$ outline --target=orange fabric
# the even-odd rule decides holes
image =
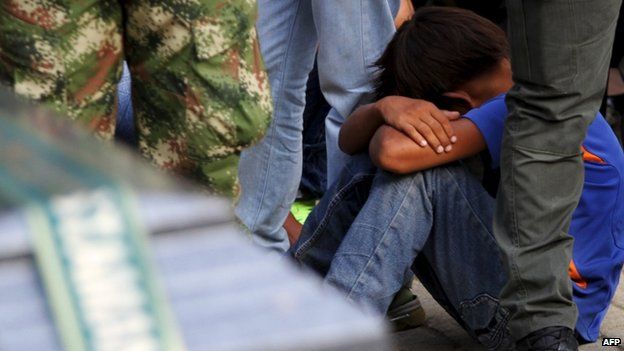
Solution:
[[[571,260],[570,263],[568,271],[570,277],[574,283],[578,286],[583,289],[587,288],[587,282],[583,279],[578,271],[576,266],[573,260]]]
[[[590,152],[583,146],[581,146],[581,150],[583,154],[583,160],[586,161],[603,164],[606,162],[598,156]]]

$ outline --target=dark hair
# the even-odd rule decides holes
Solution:
[[[509,46],[504,32],[492,22],[470,11],[456,8],[440,7],[425,7],[416,11],[411,19],[399,28],[376,64],[379,70],[376,80],[376,95],[377,99],[390,95],[397,95],[428,100],[435,103],[440,103],[444,100],[441,94],[455,89],[461,85],[495,68],[502,59],[509,57]]]

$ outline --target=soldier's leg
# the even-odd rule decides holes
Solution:
[[[616,20],[621,0],[578,1],[560,0],[524,0],[520,1],[507,1],[515,86],[506,97],[510,115],[506,123],[501,162],[501,188],[498,195],[494,231],[504,251],[510,278],[502,293],[502,304],[512,312],[510,326],[514,338],[519,339],[534,331],[553,326],[574,328],[577,312],[572,300],[572,287],[566,271],[571,258],[572,240],[567,233],[572,213],[576,206],[582,189],[583,175],[580,147],[588,126],[596,114],[606,85],[607,72]]]
[[[114,132],[116,112],[116,86],[120,76],[122,56],[121,11],[117,0],[37,0],[33,1],[13,0],[4,2],[0,8],[0,83],[10,85],[18,95],[45,103],[70,119],[79,121],[102,138],[111,139]]]
[[[236,195],[238,191],[237,180],[237,168],[240,151],[255,142],[262,136],[269,121],[271,108],[270,94],[257,43],[254,25],[256,16],[255,1],[237,0],[223,2],[204,0],[190,2],[182,0],[163,0],[159,1],[137,0],[126,4],[125,30],[127,58],[132,77],[133,101],[141,152],[159,166],[195,180],[210,189],[226,195]]]

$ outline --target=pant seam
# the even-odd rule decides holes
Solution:
[[[513,280],[516,281],[520,288],[520,295],[526,300],[528,293],[521,276],[517,262],[518,260],[517,254],[520,247],[519,230],[516,209],[515,181],[515,167],[510,168],[511,181],[510,202],[512,225],[512,238],[515,248],[512,253],[513,263],[511,263]],[[516,155],[512,147],[511,156],[511,165],[515,164]],[[528,329],[533,330],[533,324],[530,319],[528,322]]]
[[[363,2],[360,0],[360,22],[359,20],[360,28],[360,40],[361,50],[362,56],[361,54],[362,62],[362,67],[366,68],[366,64],[365,51],[365,40],[367,40],[363,37],[365,36],[364,31],[364,15]]]

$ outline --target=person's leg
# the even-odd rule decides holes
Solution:
[[[379,313],[385,312],[395,291],[402,286],[404,272],[412,267],[428,290],[469,333],[489,348],[496,349],[512,343],[506,327],[508,312],[498,304],[498,294],[506,280],[506,275],[501,266],[499,249],[491,232],[494,201],[463,165],[449,165],[411,175],[403,176],[380,172],[375,176],[370,196],[347,234],[333,239],[335,254],[322,245],[315,244],[316,257],[332,262],[325,281],[348,293],[349,299],[371,306]]]
[[[27,98],[42,102],[60,112],[61,116],[77,121],[102,139],[111,139],[114,133],[116,116],[116,88],[121,72],[123,56],[122,46],[121,11],[118,0],[54,1],[42,0],[34,3],[21,1],[5,2],[0,8],[0,85],[6,84],[12,87],[17,94]]]
[[[338,144],[338,132],[344,121],[357,105],[370,98],[369,94],[373,89],[372,75],[375,70],[374,63],[381,54],[395,32],[394,15],[398,11],[399,0],[364,0],[342,1],[311,0],[314,20],[318,34],[319,44],[318,65],[321,88],[325,97],[332,108],[326,119],[326,134],[328,187],[335,181],[341,169],[346,163],[348,156],[340,151]]]
[[[370,189],[377,170],[365,153],[353,157],[343,169],[335,183],[330,187],[310,214],[303,226],[299,240],[291,249],[289,253],[298,261],[317,272],[322,276],[326,275],[332,260],[344,237],[358,214],[368,199]]]
[[[257,45],[255,27],[256,10],[255,1],[237,0],[222,2],[203,0],[192,2],[181,0],[164,0],[156,1],[138,0],[125,3],[125,26],[127,59],[132,78],[133,105],[141,152],[159,166],[195,180],[210,189],[225,195],[237,196],[237,170],[240,151],[261,138],[270,119],[271,103],[268,84]]]
[[[573,241],[567,233],[572,213],[576,206],[582,189],[583,175],[580,147],[588,126],[596,114],[605,88],[614,29],[621,0],[572,1],[564,0],[523,0],[507,1],[515,86],[508,92],[507,99],[509,117],[506,122],[501,160],[501,188],[498,195],[494,228],[495,235],[505,254],[505,260],[510,278],[502,293],[502,304],[512,312],[510,326],[514,339],[520,339],[532,332],[553,326],[574,328],[577,312],[572,300],[572,288],[567,273]]]
[[[318,67],[316,64],[309,76],[306,91],[306,106],[303,115],[303,165],[301,181],[299,187],[304,197],[321,198],[327,189],[327,165],[325,131],[325,119],[331,108],[325,99],[320,89],[320,85],[318,75]]]
[[[300,239],[291,250],[295,259],[318,272],[321,276],[325,276],[335,253],[359,212],[367,201],[372,183],[377,170],[366,154],[360,154],[351,158],[349,162],[343,169],[339,177],[321,199],[304,224]],[[410,287],[413,280],[413,275],[410,271],[404,278],[404,285],[398,292],[389,306],[387,316],[392,322],[394,330],[404,330],[414,328],[423,324],[425,319],[425,313],[416,296],[411,292]]]
[[[375,176],[368,199],[341,242],[334,256],[326,278],[327,283],[336,286],[347,293],[349,299],[371,305],[380,313],[385,312],[393,296],[402,285],[406,271],[410,270],[415,259],[429,240],[437,245],[434,249],[436,253],[444,252],[446,257],[437,257],[435,261],[443,269],[449,267],[462,268],[456,271],[449,269],[445,274],[456,281],[449,284],[448,289],[454,294],[453,301],[465,300],[467,296],[474,298],[484,292],[496,297],[505,277],[495,268],[500,259],[490,232],[490,221],[494,202],[475,178],[463,165],[456,164],[436,168],[409,175],[396,175],[381,170]],[[484,257],[481,252],[494,252],[488,257]],[[465,279],[475,279],[469,284]]]
[[[498,296],[507,279],[507,275],[502,266],[501,253],[492,233],[491,226],[495,201],[473,177],[459,167],[446,169],[450,177],[442,176],[436,177],[435,189],[446,189],[448,180],[452,182],[449,190],[451,196],[445,192],[433,191],[434,195],[433,227],[425,246],[415,260],[412,268],[419,280],[431,294],[460,325],[473,337],[490,350],[502,350],[514,344],[507,327],[509,312],[500,306]]]
[[[242,192],[236,211],[238,217],[252,233],[252,240],[262,246],[285,253],[289,246],[286,233],[282,226],[295,199],[302,173],[302,134],[306,84],[313,65],[316,46],[316,38],[309,0],[260,0],[259,5],[259,17],[257,25],[261,51],[264,59],[271,86],[274,106],[273,119],[265,136],[258,144],[242,153],[239,169]]]

